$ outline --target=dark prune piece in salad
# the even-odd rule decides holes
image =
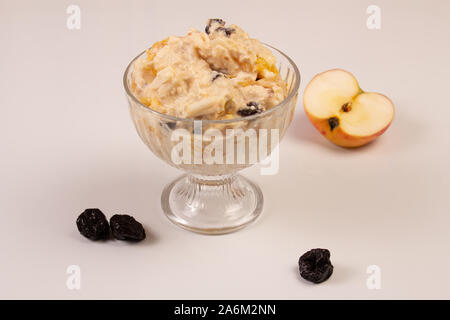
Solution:
[[[234,28],[233,28],[220,27],[215,30],[215,31],[219,31],[224,32],[227,37],[231,37],[229,36],[236,31]]]
[[[224,76],[224,74],[220,72],[213,70],[211,73],[211,81],[213,82],[217,79],[222,76]]]
[[[209,19],[205,28],[205,32],[209,35],[211,30],[210,30],[213,23],[218,24],[223,27],[226,23],[223,19],[220,19],[216,18],[214,19]]]
[[[247,116],[253,115],[261,112],[264,111],[260,104],[254,101],[250,101],[252,102],[247,103],[246,107],[242,108],[237,111],[238,114],[244,117]]]

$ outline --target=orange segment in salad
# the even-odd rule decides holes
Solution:
[[[167,45],[168,41],[169,38],[166,38],[166,39],[159,41],[153,44],[147,51],[147,60],[151,62],[156,55],[158,51],[166,45]]]
[[[139,99],[141,103],[149,107],[151,106],[156,107],[162,106],[161,105],[161,101],[156,97],[142,97]]]
[[[279,73],[278,69],[277,68],[274,64],[270,64],[263,58],[259,56],[258,55],[256,62],[256,66],[255,68],[259,79],[260,78],[264,78],[264,71],[268,71],[273,73],[277,77]]]

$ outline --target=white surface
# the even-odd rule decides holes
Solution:
[[[0,298],[288,298],[450,298],[449,179],[450,112],[448,101],[450,1],[276,1],[272,3],[257,1],[75,1],[82,9],[82,28],[78,31],[66,30],[66,9],[71,1],[8,1],[0,0],[0,103],[1,107],[0,128],[0,215]],[[307,121],[300,100],[295,119],[281,147],[281,168],[276,176],[260,176],[257,167],[243,172],[261,186],[265,197],[264,215],[253,226],[236,233],[223,236],[203,236],[184,231],[171,224],[161,213],[160,202],[161,188],[181,173],[158,160],[141,142],[130,119],[122,85],[122,74],[129,60],[156,41],[170,34],[183,34],[191,26],[202,28],[209,17],[221,17],[246,29],[251,35],[279,48],[291,56],[300,68],[303,80],[301,90],[316,73],[335,67],[347,69],[356,75],[364,89],[383,92],[396,104],[396,117],[390,129],[375,143],[357,150],[340,149],[325,141]],[[80,236],[75,225],[77,215],[87,207],[99,207],[109,216],[115,213],[130,213],[145,224],[150,238],[141,244],[129,245],[119,242],[94,243]],[[313,247],[325,247],[331,250],[335,271],[331,279],[322,285],[312,286],[298,278],[297,261],[300,254]],[[371,4],[380,5],[382,12],[382,29],[377,31],[366,29],[366,7]],[[66,267],[73,264],[80,265],[82,274],[81,290],[68,291]],[[368,291],[366,267],[373,264],[380,266],[382,273],[382,289]]]

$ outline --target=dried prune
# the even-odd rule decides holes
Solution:
[[[248,116],[253,115],[259,113],[261,113],[263,110],[257,102],[252,101],[248,103],[247,103],[246,107],[238,110],[237,113],[242,116]]]
[[[220,31],[224,32],[227,37],[231,37],[229,36],[236,31],[236,30],[232,28],[220,27],[215,30],[216,31]]]
[[[110,225],[113,237],[119,240],[136,241],[134,242],[140,241],[146,238],[145,231],[142,224],[135,220],[132,216],[124,214],[120,215],[116,214],[111,217],[110,221]]]
[[[210,34],[210,30],[212,23],[216,23],[220,25],[220,26],[224,26],[226,22],[225,21],[221,19],[216,18],[214,19],[209,19],[205,28],[205,32],[208,34]]]
[[[305,279],[314,283],[320,283],[328,279],[332,275],[333,271],[333,266],[330,260],[330,254],[329,250],[317,248],[309,251],[302,255],[299,259],[299,269],[301,277]]]
[[[103,240],[108,239],[110,234],[110,230],[108,222],[105,216],[102,211],[96,208],[85,209],[85,211],[79,215],[76,221],[77,227],[80,233],[87,238],[94,240]]]

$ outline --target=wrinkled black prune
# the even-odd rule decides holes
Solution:
[[[231,37],[229,36],[236,31],[236,30],[232,28],[220,27],[215,30],[216,31],[220,31],[224,32],[227,37]]]
[[[205,32],[208,34],[210,34],[210,29],[213,22],[216,23],[217,23],[221,26],[223,26],[227,23],[222,19],[214,18],[216,19],[209,19],[205,28]]]
[[[252,101],[248,103],[247,102],[247,107],[239,109],[237,112],[239,115],[244,116],[248,116],[253,115],[259,113],[261,113],[263,110],[257,102]]]
[[[110,230],[108,222],[105,216],[102,211],[96,208],[85,209],[85,211],[79,215],[76,221],[77,227],[80,233],[87,238],[94,240],[103,240],[108,239],[110,234]]]
[[[305,279],[314,283],[320,283],[328,279],[332,275],[333,271],[333,266],[330,260],[330,254],[329,250],[317,248],[309,251],[302,255],[299,259],[299,269],[301,277]]]
[[[145,231],[141,223],[137,221],[131,216],[125,214],[121,215],[116,214],[111,217],[110,221],[110,225],[113,237],[119,240],[136,241],[140,241],[146,238]]]

